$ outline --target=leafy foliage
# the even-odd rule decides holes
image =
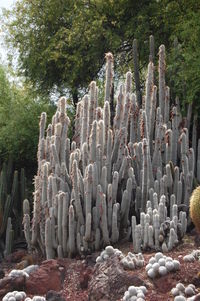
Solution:
[[[175,33],[179,38],[179,42],[175,43],[175,47],[171,49],[170,62],[170,70],[171,79],[173,82],[173,87],[176,94],[179,98],[187,103],[193,103],[196,109],[200,113],[200,75],[199,71],[200,61],[200,47],[199,43],[200,35],[200,8],[199,10],[189,11],[185,17],[183,22],[181,22],[177,25]]]
[[[21,88],[14,84],[10,84],[6,77],[6,73],[4,68],[0,65],[0,161],[6,161],[12,155],[16,168],[23,166],[28,170],[30,176],[35,171],[36,165],[36,159],[39,127],[38,125],[41,112],[46,111],[50,119],[54,110],[54,104],[50,105],[45,99],[40,99],[31,94],[30,89],[27,87]]]
[[[17,2],[13,10],[4,15],[8,19],[5,21],[7,32],[7,40],[13,47],[18,49],[19,53],[19,61],[20,73],[30,80],[40,92],[46,92],[50,93],[55,86],[61,90],[67,87],[75,102],[77,101],[77,94],[81,89],[86,88],[90,81],[95,78],[102,67],[104,55],[107,51],[112,51],[116,57],[116,65],[121,67],[121,62],[128,62],[132,56],[132,42],[134,37],[141,39],[152,33],[147,18],[154,10],[154,0],[151,6],[147,0],[137,1],[129,1],[121,0],[117,1],[109,0],[99,0],[85,1],[79,0],[71,1],[67,0],[63,1],[59,0],[39,0],[33,1],[23,0]],[[126,61],[124,53],[129,58]],[[148,45],[144,48],[148,50]],[[143,57],[143,50],[141,54]]]
[[[102,67],[104,54],[108,51],[113,52],[115,59],[115,74],[122,74],[126,70],[133,67],[132,58],[132,42],[135,37],[138,41],[138,46],[140,58],[140,68],[142,72],[148,60],[149,52],[148,37],[154,34],[156,50],[160,44],[165,44],[168,53],[169,69],[169,80],[172,85],[172,96],[178,95],[183,102],[196,101],[200,92],[198,76],[199,48],[198,42],[199,32],[199,19],[200,9],[197,1],[193,0],[143,0],[139,1],[111,0],[37,0],[33,1],[21,0],[16,3],[12,10],[4,13],[4,28],[7,33],[7,42],[10,43],[12,49],[17,49],[19,56],[19,73],[24,75],[27,81],[31,82],[38,91],[43,94],[49,94],[55,89],[61,91],[68,90],[76,104],[80,91],[86,90],[90,81],[96,78]],[[176,36],[180,44],[179,48],[174,49],[173,42]]]

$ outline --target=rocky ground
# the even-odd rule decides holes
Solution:
[[[133,271],[124,270],[117,257],[112,257],[101,264],[95,265],[95,260],[99,253],[89,255],[85,258],[48,260],[44,261],[37,256],[30,256],[23,250],[19,250],[10,255],[1,263],[0,276],[0,301],[7,292],[15,290],[22,290],[26,292],[28,296],[39,295],[46,296],[47,300],[54,301],[84,301],[88,300],[93,301],[117,301],[121,300],[125,292],[131,284],[136,286],[145,285],[148,289],[146,300],[151,301],[169,301],[174,299],[169,291],[180,281],[185,285],[195,284],[196,288],[200,290],[200,261],[190,262],[183,261],[183,257],[199,247],[197,236],[194,234],[185,237],[183,242],[176,247],[172,252],[167,254],[174,259],[178,259],[181,264],[180,270],[152,280],[148,277],[144,267]],[[39,264],[39,268],[26,279],[23,277],[11,278],[7,276],[11,269],[22,268],[27,260],[31,264]],[[132,250],[132,243],[115,246],[125,254]],[[149,259],[154,253],[144,253],[145,265],[147,264]],[[194,300],[200,300],[199,296]]]

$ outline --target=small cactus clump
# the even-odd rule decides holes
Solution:
[[[12,291],[14,292],[10,292],[5,295],[2,300],[3,301],[22,301],[26,300],[26,293],[22,291],[18,292],[20,291]]]
[[[126,257],[119,249],[115,249],[111,246],[107,246],[100,254],[96,259],[96,263],[101,263],[105,261],[109,258],[114,255],[119,257],[119,259],[124,268],[125,269],[129,269],[131,270],[145,266],[144,265],[144,258],[142,254],[143,253],[134,254],[130,252],[129,251]]]
[[[10,277],[14,277],[25,276],[26,278],[30,277],[28,276],[37,269],[38,269],[39,266],[37,265],[31,265],[27,267],[21,270],[22,269],[13,269],[9,274]]]
[[[25,276],[27,278],[29,278],[29,274],[26,272],[22,270],[13,269],[9,274],[8,276],[12,277],[16,277]]]
[[[107,246],[100,254],[96,259],[96,263],[100,263],[106,260],[110,257],[114,255],[119,256],[121,258],[125,257],[124,256],[120,250],[116,249],[115,249],[111,246]]]
[[[198,186],[193,192],[190,198],[190,216],[198,232],[200,232],[200,186]]]
[[[191,253],[184,256],[183,259],[185,262],[194,262],[195,260],[199,260],[200,256],[200,250],[193,250]]]
[[[125,293],[122,300],[125,301],[133,301],[131,300],[140,301],[144,301],[145,299],[145,295],[147,292],[147,288],[144,286],[138,286],[140,287],[134,286],[130,286],[126,292]]]
[[[154,249],[157,251],[167,252],[172,250],[176,246],[186,233],[187,227],[187,221],[186,212],[181,211],[178,215],[178,207],[175,201],[175,197],[173,194],[170,199],[171,208],[168,217],[167,214],[167,199],[165,195],[161,195],[160,200],[158,200],[158,195],[152,191],[152,201],[147,201],[146,210],[140,213],[140,223],[136,225],[136,218],[134,215],[132,218],[132,230],[133,248],[136,253],[150,249]]]
[[[46,301],[46,298],[41,296],[34,296],[33,298],[27,297],[26,298],[26,293],[22,291],[19,292],[19,291],[8,292],[3,298],[2,301]]]
[[[130,252],[129,252],[127,256],[123,256],[125,257],[121,259],[121,262],[124,268],[127,269],[133,270],[137,268],[140,268],[144,266],[144,258],[142,254],[143,253],[134,254]]]
[[[153,279],[154,278],[159,276],[163,276],[169,273],[170,272],[179,270],[180,266],[180,262],[178,260],[174,260],[170,257],[168,257],[164,255],[160,252],[159,252],[149,259],[149,262],[146,267],[146,271],[149,277]]]
[[[191,284],[185,287],[182,283],[178,283],[175,288],[174,287],[171,291],[171,295],[172,293],[173,297],[175,297],[174,301],[192,300],[194,300],[189,297],[195,297],[195,296],[197,292],[195,285]]]

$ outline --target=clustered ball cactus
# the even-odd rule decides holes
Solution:
[[[198,250],[193,250],[191,253],[184,256],[183,259],[185,262],[194,262],[196,260],[200,260],[200,250],[196,249]]]
[[[170,272],[179,270],[180,268],[180,263],[178,260],[174,260],[170,257],[168,257],[164,255],[160,252],[159,252],[149,259],[149,263],[147,264],[145,268],[147,273],[150,278],[153,278],[166,275]]]
[[[107,55],[105,98],[103,109],[98,104],[98,89],[94,80],[90,85],[89,94],[84,96],[77,106],[75,122],[75,130],[73,142],[68,137],[69,118],[66,112],[66,100],[63,96],[58,102],[57,110],[46,130],[46,114],[42,113],[40,123],[40,131],[38,149],[38,170],[35,179],[35,187],[32,225],[30,225],[30,217],[27,213],[24,219],[25,236],[28,240],[28,245],[39,247],[48,258],[72,256],[77,253],[91,252],[122,240],[129,240],[132,232],[134,251],[139,253],[142,244],[142,249],[150,248],[165,251],[172,249],[184,234],[187,227],[187,218],[186,213],[192,188],[195,169],[196,152],[189,145],[189,131],[186,123],[184,128],[180,126],[182,119],[178,103],[170,102],[170,91],[165,82],[165,48],[162,44],[159,49],[159,89],[154,84],[154,65],[152,59],[148,66],[145,95],[142,104],[132,90],[132,72],[127,72],[125,84],[120,86],[116,104],[113,126],[111,127],[110,96],[113,74],[113,55]]]
[[[10,292],[5,295],[2,300],[3,301],[22,301],[26,300],[26,293],[22,291],[18,292],[20,291],[12,291],[14,292]]]
[[[46,298],[41,296],[34,296],[33,298],[27,297],[26,298],[26,293],[22,291],[19,292],[19,291],[8,292],[3,298],[2,301],[46,301]]]
[[[187,301],[185,300],[191,301],[195,299],[195,295],[199,292],[196,289],[195,285],[191,284],[185,287],[182,283],[178,283],[175,288],[174,287],[171,291],[171,294],[175,297],[174,301]]]
[[[29,274],[26,272],[22,270],[15,269],[13,270],[9,273],[10,278],[11,277],[18,277],[22,276],[23,278],[23,276],[27,278],[29,278]]]
[[[142,253],[135,254],[130,252],[125,256],[119,249],[115,249],[111,246],[107,246],[100,254],[96,259],[96,263],[101,263],[105,261],[109,258],[114,255],[119,257],[119,259],[124,268],[127,269],[133,270],[137,268],[140,268],[144,266],[144,258],[142,254]]]
[[[128,252],[127,256],[123,256],[123,258],[121,260],[122,266],[123,264],[124,269],[128,269],[132,270],[143,267],[144,265],[144,258],[142,254],[143,253],[134,254],[130,252]]]
[[[27,278],[29,278],[29,275],[33,272],[38,269],[39,266],[37,265],[30,265],[25,268],[21,270],[22,269],[15,269],[11,270],[8,276],[12,277],[16,277],[23,276]]]
[[[130,286],[126,292],[125,293],[122,300],[125,301],[144,301],[145,299],[145,295],[147,292],[147,288],[144,286],[138,286],[140,287],[134,286]]]
[[[115,249],[111,246],[107,246],[100,254],[96,259],[96,263],[101,263],[109,258],[114,255],[117,256],[119,256],[119,258],[123,258],[124,256],[120,250],[116,249]]]

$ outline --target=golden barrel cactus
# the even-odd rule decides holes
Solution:
[[[200,186],[198,186],[193,192],[190,199],[190,216],[198,232],[200,232]]]

